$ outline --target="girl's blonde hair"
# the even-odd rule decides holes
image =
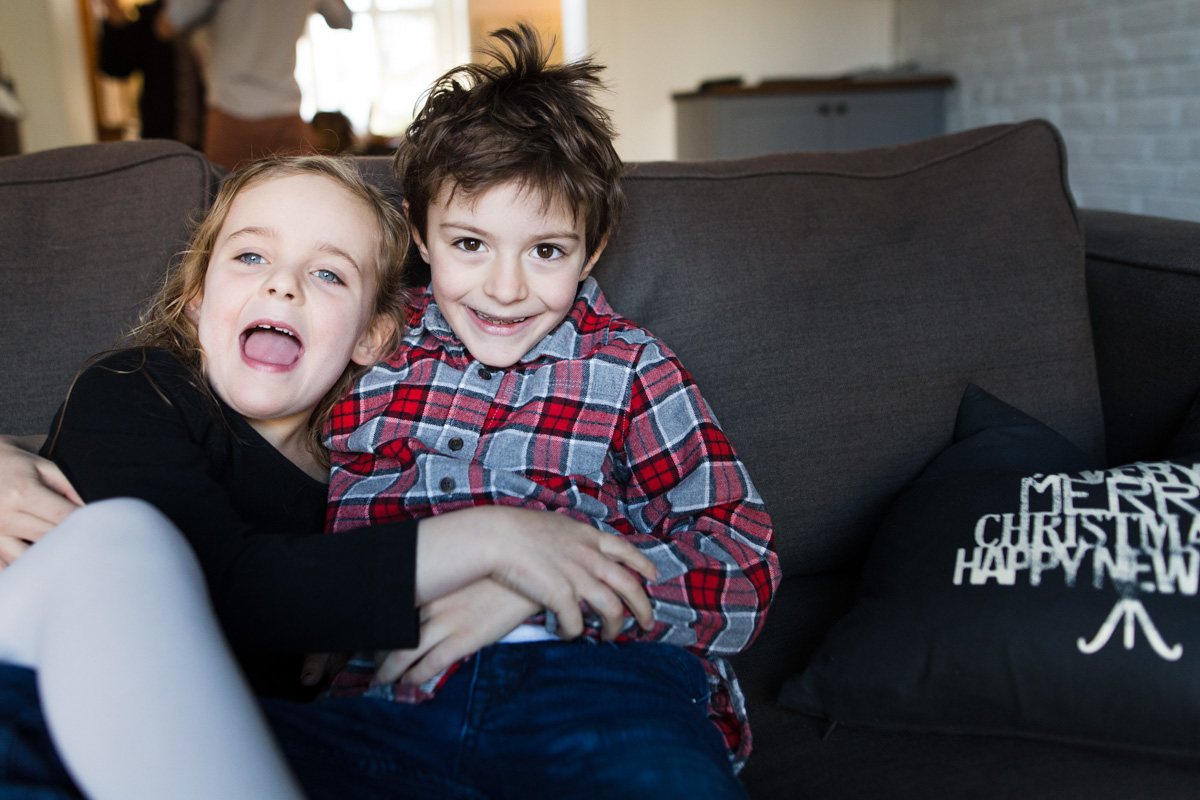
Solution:
[[[372,325],[382,317],[391,321],[391,331],[381,352],[390,354],[397,346],[406,322],[405,314],[406,298],[403,269],[410,243],[409,228],[401,210],[376,187],[366,181],[353,163],[344,158],[318,156],[274,157],[256,161],[233,173],[223,183],[214,202],[192,233],[186,248],[148,304],[128,339],[131,346],[153,346],[167,349],[190,368],[206,391],[210,391],[203,373],[203,359],[197,328],[187,313],[188,304],[202,294],[210,257],[234,200],[244,190],[272,180],[300,175],[325,176],[362,201],[374,215],[379,234],[379,246],[376,256],[376,283]],[[321,464],[328,466],[328,455],[321,443],[321,430],[335,403],[348,392],[354,381],[366,368],[351,363],[313,411],[310,421],[310,449]]]

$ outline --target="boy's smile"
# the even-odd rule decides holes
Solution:
[[[423,259],[430,264],[434,299],[452,329],[474,358],[491,367],[506,368],[516,363],[563,320],[575,301],[579,283],[589,274],[603,247],[585,262],[585,224],[558,204],[545,204],[541,195],[510,181],[470,198],[446,185],[428,210],[427,232],[412,231]]]
[[[351,362],[370,363],[370,344],[379,233],[362,202],[328,178],[316,175],[295,175],[252,185],[234,199],[210,255],[202,295],[189,303],[189,316],[196,323],[207,377],[218,395],[279,448],[282,439],[305,430],[309,415]]]

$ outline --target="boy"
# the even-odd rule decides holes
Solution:
[[[652,791],[679,796],[741,796],[734,774],[751,749],[743,703],[725,656],[741,651],[755,638],[780,577],[769,518],[752,483],[686,371],[655,337],[612,312],[590,273],[612,233],[624,202],[609,117],[591,99],[600,67],[588,62],[551,67],[534,31],[523,26],[494,34],[507,47],[489,52],[498,64],[461,66],[437,82],[399,149],[395,164],[418,251],[431,270],[431,286],[412,305],[409,329],[398,352],[361,379],[351,397],[336,407],[327,433],[333,461],[329,528],[336,532],[369,522],[427,516],[474,504],[503,503],[553,509],[630,539],[655,563],[661,579],[645,587],[655,611],[654,627],[641,632],[628,617],[617,645],[591,644],[599,630],[576,642],[562,642],[544,627],[529,624],[441,676],[438,668],[474,652],[473,639],[444,631],[483,613],[482,625],[512,628],[531,611],[485,586],[445,624],[442,612],[423,615],[421,650],[385,663],[372,693],[399,700],[452,697],[467,710],[443,723],[463,735],[454,752],[454,780],[470,780],[466,751],[484,733],[505,730],[505,757],[490,756],[493,771],[502,759],[539,796],[644,796]],[[365,693],[374,662],[354,663],[335,680],[335,695]],[[514,722],[489,689],[506,669],[520,674],[503,701],[525,706]],[[492,772],[478,789],[488,793],[503,786],[518,797],[517,777]],[[442,711],[412,714],[413,724],[430,723]],[[714,727],[693,714],[704,700]],[[561,749],[574,770],[552,756]],[[405,683],[386,683],[407,670]],[[593,604],[621,601],[600,595]]]

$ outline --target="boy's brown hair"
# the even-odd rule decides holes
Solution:
[[[620,180],[624,167],[613,145],[614,131],[608,113],[591,98],[593,93],[604,86],[598,76],[603,67],[589,60],[549,65],[551,48],[545,48],[535,30],[526,24],[493,32],[496,43],[483,51],[496,63],[463,65],[448,72],[435,82],[396,152],[394,171],[403,188],[411,224],[418,233],[426,236],[427,211],[445,187],[473,198],[500,184],[515,182],[540,195],[547,207],[558,204],[584,223],[586,258],[590,258],[614,231],[625,202]]]

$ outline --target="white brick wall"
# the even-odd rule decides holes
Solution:
[[[1047,118],[1062,130],[1067,145],[1070,180],[1078,205],[1200,221],[1200,0],[896,0],[896,60],[916,62],[923,68],[945,70],[957,76],[958,84],[948,97],[948,130],[953,130],[1036,117]]]

